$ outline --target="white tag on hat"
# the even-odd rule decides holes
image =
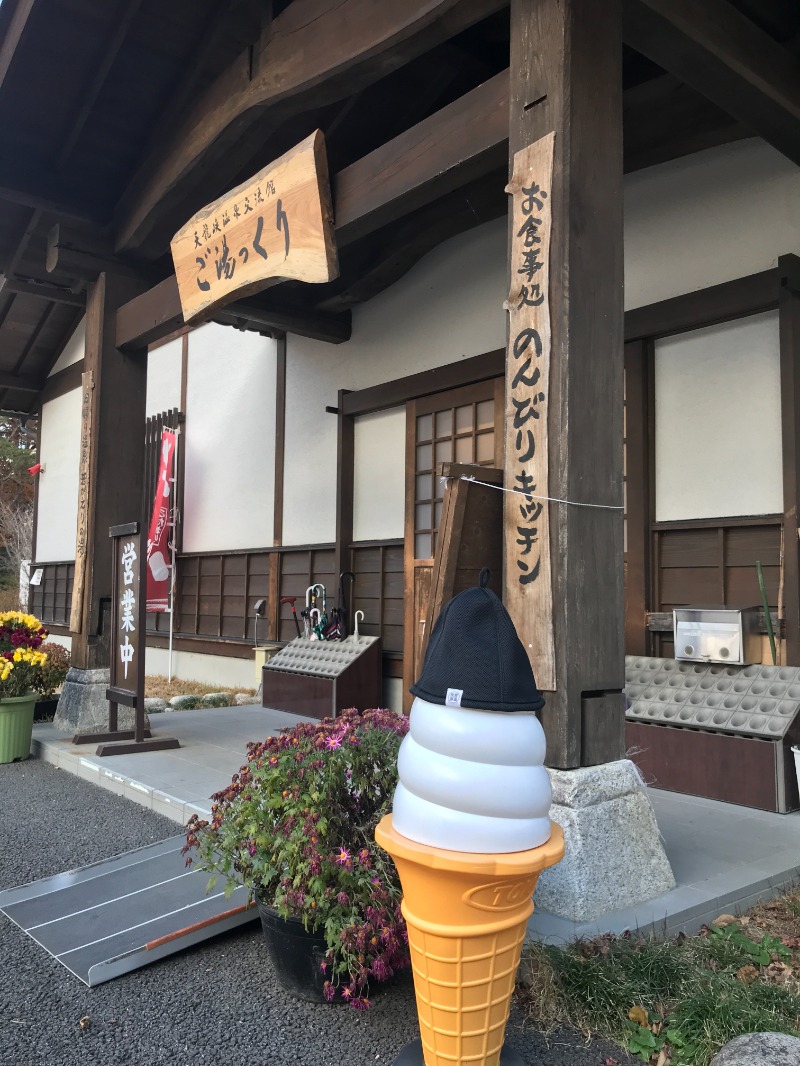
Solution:
[[[460,707],[463,695],[463,690],[448,688],[445,701],[447,706]]]

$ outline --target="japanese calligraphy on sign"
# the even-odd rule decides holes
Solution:
[[[144,675],[140,656],[144,653],[143,610],[143,600],[142,537],[135,522],[126,526],[112,527],[114,568],[112,616],[111,663],[111,688],[140,695],[140,677]]]
[[[312,283],[324,283],[339,276],[324,136],[319,130],[230,193],[199,211],[173,236],[171,248],[184,318],[187,323],[217,307],[260,290],[285,278]]]
[[[555,665],[549,521],[548,446],[548,400],[551,336],[549,300],[553,149],[555,134],[551,133],[515,154],[508,192],[511,196],[510,285],[506,308],[509,313],[508,347],[506,360],[505,451],[506,488],[517,490],[505,496],[505,602],[529,655],[540,689],[555,690]]]
[[[137,579],[139,567],[134,571],[134,564],[138,562],[138,554],[135,541],[131,540],[123,543],[120,559],[122,568],[121,574],[122,584],[119,608],[118,644],[119,663],[123,673],[123,679],[127,681],[129,667],[136,652],[135,639],[131,642],[131,635],[136,633],[135,617],[134,613],[137,601],[136,595],[138,583]]]

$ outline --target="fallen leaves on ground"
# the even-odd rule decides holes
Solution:
[[[649,1028],[649,1021],[647,1013],[641,1006],[636,1005],[629,1009],[628,1014],[629,1019],[645,1028]]]

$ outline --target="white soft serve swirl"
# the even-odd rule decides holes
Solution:
[[[416,842],[449,850],[477,853],[505,853],[530,849],[546,842],[550,835],[549,809],[552,797],[550,782],[544,766],[545,738],[541,725],[533,712],[495,712],[435,705],[416,697],[411,709],[410,729],[401,746],[398,759],[399,782],[394,796],[393,827],[401,834]]]

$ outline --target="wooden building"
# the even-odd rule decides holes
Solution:
[[[541,403],[536,534],[505,504],[505,590],[535,557],[543,568],[513,611],[536,646],[534,664],[549,694],[544,720],[552,765],[567,768],[615,759],[623,752],[623,652],[669,655],[671,607],[700,602],[742,606],[758,602],[755,563],[763,563],[771,609],[781,618],[783,662],[800,666],[800,563],[797,531],[800,315],[800,8],[786,0],[425,0],[173,0],[3,0],[0,11],[0,408],[42,414],[34,564],[44,572],[30,606],[71,643],[78,667],[108,664],[109,525],[142,516],[154,434],[166,422],[181,425],[181,507],[175,644],[179,674],[242,685],[252,677],[253,602],[267,598],[266,637],[287,640],[295,634],[286,596],[302,597],[314,579],[334,591],[340,571],[352,570],[365,631],[382,636],[387,700],[398,707],[419,657],[443,497],[440,463],[478,464],[504,470],[507,488],[519,473],[522,404]],[[322,285],[285,282],[214,309],[206,325],[185,327],[168,244],[193,213],[247,179],[318,129],[325,134],[340,276]],[[515,403],[520,332],[506,336],[520,286],[519,230],[506,189],[516,157],[551,142],[548,387]],[[147,667],[163,671],[166,619],[153,617]]]

